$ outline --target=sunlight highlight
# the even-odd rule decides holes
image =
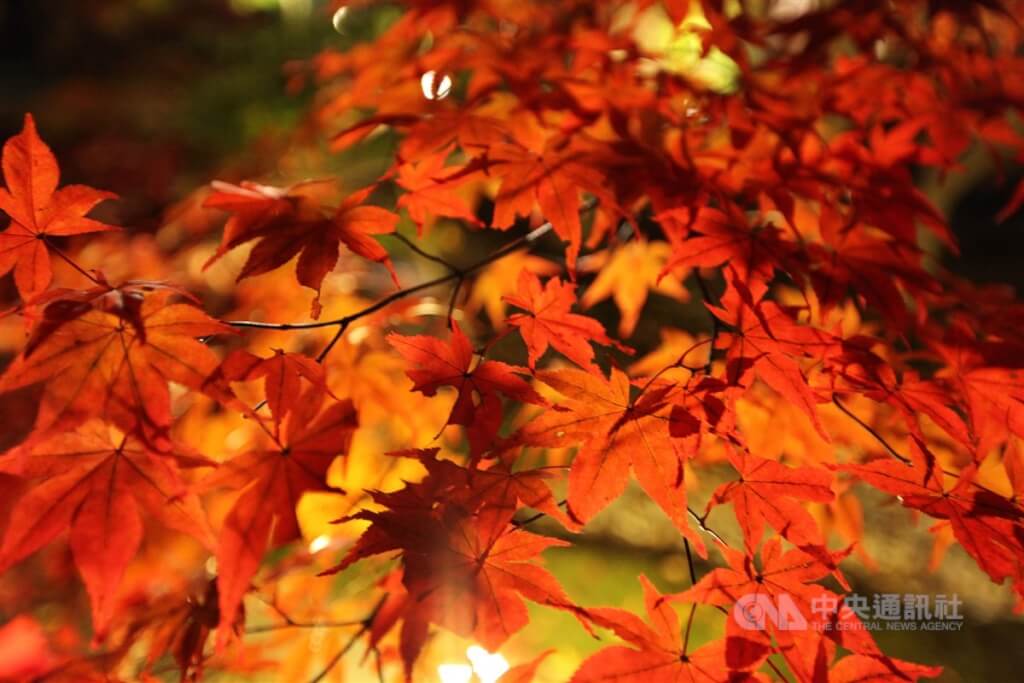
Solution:
[[[499,653],[490,653],[480,646],[474,645],[467,648],[466,655],[472,665],[472,669],[482,683],[493,683],[508,671],[510,667],[506,659]]]
[[[453,85],[452,80],[447,74],[439,74],[435,71],[431,70],[424,73],[421,77],[420,81],[422,93],[427,100],[440,100],[446,98],[450,93]]]
[[[474,680],[480,683],[495,683],[511,668],[508,662],[500,653],[491,653],[479,645],[470,645],[465,652],[470,665],[450,663],[443,664],[438,667],[438,673],[441,683],[469,683]]]
[[[309,543],[308,550],[311,554],[315,554],[329,547],[331,540],[329,536],[325,535],[320,535],[316,537]]]
[[[438,672],[440,679],[440,683],[470,683],[473,675],[473,670],[471,666],[463,664],[443,664],[438,666]]]

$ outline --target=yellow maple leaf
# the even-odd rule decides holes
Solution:
[[[588,308],[611,296],[622,314],[618,332],[623,339],[629,337],[634,330],[650,289],[680,301],[689,300],[689,294],[682,284],[683,272],[671,272],[658,281],[672,250],[667,242],[635,240],[618,247],[615,251],[593,260],[586,268],[600,269],[596,278],[580,299],[582,308]]]

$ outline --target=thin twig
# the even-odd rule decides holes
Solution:
[[[782,683],[789,683],[789,679],[785,675],[771,659],[765,659],[766,663],[769,667]]]
[[[518,528],[521,528],[548,515],[543,512],[539,512],[527,518],[522,520],[511,519],[510,523]],[[565,505],[567,501],[563,499],[556,504],[561,507]]]
[[[486,266],[523,247],[530,245],[552,230],[552,223],[548,222],[457,273],[453,272],[413,286],[399,290],[356,312],[336,319],[321,321],[290,323],[273,323],[247,320],[225,321],[225,324],[241,328],[252,328],[278,330],[282,331],[302,329],[312,329],[336,326],[345,327],[358,320],[382,309],[394,302],[421,291],[455,280],[470,274]]]
[[[359,639],[361,637],[370,630],[373,622],[388,596],[386,592],[378,601],[369,614],[360,622],[361,626],[359,630],[350,638],[340,651],[333,656],[328,662],[324,669],[310,680],[310,683],[317,683],[325,678],[328,674],[352,648]]]
[[[465,281],[465,276],[460,275],[457,279],[451,293],[447,310],[447,323],[449,327],[452,327],[454,312],[460,290]]]
[[[840,410],[873,436],[886,450],[888,453],[908,466],[912,464],[911,460],[894,449],[889,442],[874,429],[846,407],[840,399],[839,396],[834,394],[832,401]]]
[[[292,628],[340,628],[363,625],[364,620],[349,621],[341,622],[328,621],[318,622],[298,622],[289,620],[284,623],[275,624],[260,625],[245,629],[246,634],[252,634],[269,632]]]
[[[227,321],[227,324],[237,327],[283,330],[308,329],[337,326],[336,333],[315,359],[317,363],[322,363],[340,340],[350,325],[357,320],[384,308],[394,302],[410,295],[453,280],[457,281],[449,306],[448,317],[450,326],[456,296],[467,275],[525,246],[527,247],[554,228],[549,221],[463,270],[451,266],[449,274],[395,292],[356,312],[334,320],[305,323],[266,323],[255,321]]]
[[[695,586],[697,582],[695,568],[692,556],[692,551],[688,539],[684,537],[684,545],[685,555],[687,563],[691,588]],[[688,645],[692,626],[698,602],[694,601],[691,605],[685,628],[683,639],[682,653],[686,654],[688,650]]]
[[[878,432],[858,417],[843,404],[837,395],[833,395],[833,403],[843,412],[869,433],[885,448],[888,453],[908,466],[913,466],[913,461],[895,450]],[[967,484],[983,492],[1005,499],[1003,495],[993,489],[971,479]],[[962,474],[940,466],[937,470],[947,476],[958,479]]]
[[[439,264],[443,266],[453,273],[458,273],[462,271],[456,266],[442,257],[427,252],[417,245],[416,243],[400,233],[396,232],[392,233],[388,233],[388,235],[397,239],[407,246],[412,251],[424,258]]]
[[[712,325],[710,340],[710,346],[706,363],[705,374],[710,376],[713,362],[715,344],[719,335],[720,329],[720,323],[717,317],[709,309],[708,311]],[[706,309],[708,304],[714,305],[708,286],[704,279],[698,271],[694,271],[695,276],[705,304]]]
[[[692,508],[688,506],[686,511],[697,524],[701,531],[706,533],[723,545],[728,545],[722,536],[705,524],[705,517],[698,514]]]

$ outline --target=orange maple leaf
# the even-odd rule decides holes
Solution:
[[[581,306],[586,309],[605,299],[612,297],[621,314],[619,336],[624,339],[632,335],[651,290],[680,301],[688,301],[689,293],[681,283],[686,270],[678,270],[665,277],[666,262],[673,251],[667,243],[658,241],[634,240],[613,251],[601,265],[594,280],[580,299]]]
[[[693,440],[669,436],[672,425],[686,417],[671,411],[669,387],[652,387],[635,399],[631,398],[629,378],[621,371],[613,368],[610,382],[599,376],[576,369],[537,372],[537,378],[567,398],[565,404],[544,412],[511,437],[515,442],[548,447],[564,447],[582,443],[570,470],[567,508],[570,516],[580,523],[588,521],[624,491],[631,468],[643,488],[703,556],[704,540],[689,526],[684,477],[685,464],[695,446]]]
[[[223,523],[217,546],[217,556],[220,615],[219,644],[226,644],[235,620],[235,615],[267,550],[300,537],[295,507],[306,492],[328,492],[334,490],[326,482],[328,468],[337,456],[347,453],[358,421],[352,402],[330,400],[324,408],[325,391],[313,386],[299,398],[289,413],[283,438],[272,437],[273,443],[270,447],[251,450],[221,465],[201,482],[203,490],[224,487],[242,490]]]
[[[172,289],[156,290],[143,298],[138,291],[103,290],[116,296],[91,297],[87,302],[56,300],[45,307],[42,321],[24,350],[0,377],[0,393],[40,382],[47,382],[47,394],[36,425],[50,424],[102,414],[126,431],[142,430],[149,436],[160,436],[171,423],[171,400],[168,381],[199,390],[218,365],[216,354],[196,337],[233,332],[231,328],[213,319],[193,305],[169,301],[177,292]]]
[[[558,278],[551,278],[542,286],[538,276],[525,268],[519,273],[517,294],[502,297],[505,302],[527,312],[514,314],[506,322],[519,329],[528,351],[528,364],[531,369],[536,368],[536,362],[547,350],[550,345],[580,366],[591,372],[600,373],[600,369],[592,362],[594,354],[590,342],[607,346],[614,345],[621,349],[626,349],[606,335],[601,324],[596,319],[569,312],[576,300],[575,285],[564,283]]]
[[[769,654],[768,646],[759,647],[740,667],[730,666],[726,655],[726,642],[722,640],[710,643],[692,651],[688,651],[678,617],[669,600],[662,596],[645,576],[640,575],[649,625],[630,612],[613,608],[596,608],[587,610],[594,622],[611,630],[634,647],[613,646],[604,648],[585,660],[570,680],[574,683],[595,683],[599,681],[612,681],[618,683],[643,683],[685,681],[689,683],[717,683],[724,681],[739,683],[751,683],[768,680],[752,672]]]
[[[516,144],[494,144],[488,152],[487,168],[503,179],[496,198],[493,222],[494,228],[505,229],[511,227],[517,216],[529,216],[537,205],[558,236],[568,243],[567,264],[570,272],[574,272],[582,240],[582,226],[580,216],[581,192],[588,192],[602,198],[609,207],[614,205],[607,193],[602,175],[580,152],[547,150],[540,155]]]

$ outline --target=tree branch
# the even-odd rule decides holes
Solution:
[[[453,273],[462,273],[459,268],[445,259],[425,251],[412,240],[397,232],[392,233],[388,233],[388,235],[397,239],[407,246],[410,250],[424,258],[439,264],[443,266]]]
[[[537,228],[466,268],[397,291],[360,310],[348,315],[331,320],[293,323],[275,323],[241,320],[223,322],[234,327],[278,330],[283,331],[305,329],[313,329],[336,326],[344,328],[356,321],[380,310],[394,302],[421,291],[462,278],[488,265],[521,248],[529,246],[553,229],[549,221]]]
[[[310,683],[318,683],[324,679],[328,674],[352,648],[359,639],[361,637],[370,630],[373,622],[387,598],[389,594],[385,593],[378,601],[369,614],[360,622],[360,628],[346,643],[339,652],[334,655],[320,672],[310,680]]]

